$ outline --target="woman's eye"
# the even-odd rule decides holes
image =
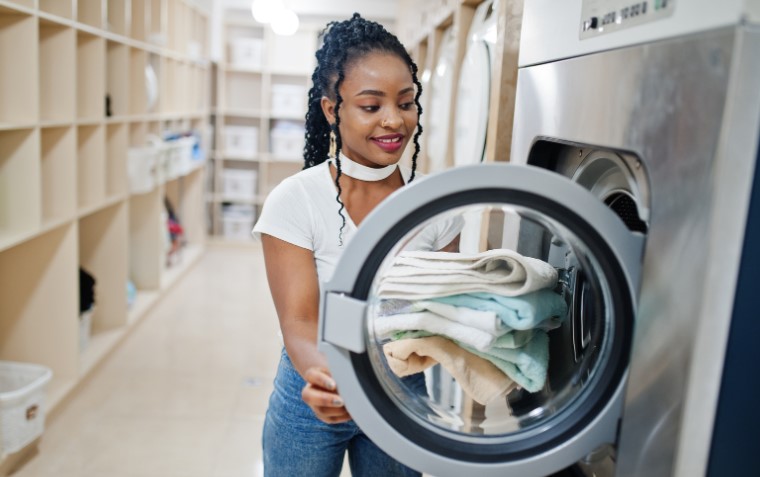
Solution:
[[[412,108],[414,105],[414,103],[412,102],[408,102],[400,105],[400,108],[405,111],[412,109]]]
[[[364,111],[369,112],[375,112],[379,110],[379,106],[363,106],[361,107]]]

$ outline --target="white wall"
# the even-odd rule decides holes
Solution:
[[[355,12],[359,12],[363,16],[381,22],[386,25],[395,23],[398,5],[396,0],[284,0],[286,5],[293,10],[300,16],[307,16],[335,19],[347,18]],[[229,8],[240,9],[249,9],[253,0],[195,0],[198,4],[209,5],[208,10],[211,14],[211,60],[216,61],[222,60],[224,44],[222,44],[221,31],[224,10]]]

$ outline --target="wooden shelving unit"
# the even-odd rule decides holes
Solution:
[[[448,133],[444,135],[447,139],[445,163],[447,168],[453,166],[454,132],[457,98],[457,83],[466,51],[470,26],[476,9],[484,0],[432,0],[421,2],[414,0],[399,0],[398,37],[408,49],[419,68],[421,78],[433,78],[424,85],[426,93],[422,96],[423,108],[429,115],[423,115],[423,126],[430,121],[430,111],[435,112],[431,105],[431,93],[435,77],[434,72],[439,60],[447,33],[451,34],[455,43],[453,67],[455,82],[449,102],[452,106],[447,118],[435,118],[446,123],[443,127]],[[491,66],[491,102],[488,114],[488,128],[486,144],[486,157],[490,160],[497,158],[509,158],[511,143],[520,33],[523,0],[498,0],[494,14],[500,19],[494,55],[494,62]],[[421,141],[422,152],[420,164],[422,172],[428,172],[430,167],[428,134],[423,134]]]
[[[225,14],[223,32],[225,55],[223,60],[217,67],[215,97],[212,113],[215,133],[212,174],[207,199],[210,215],[210,234],[225,236],[225,217],[224,210],[227,205],[252,207],[253,215],[250,222],[255,220],[267,195],[282,179],[299,171],[303,167],[302,148],[303,132],[300,133],[301,146],[293,148],[295,153],[279,154],[283,149],[276,144],[273,134],[277,134],[278,126],[286,125],[296,129],[304,126],[308,91],[315,63],[314,54],[318,46],[317,36],[324,23],[311,25],[308,21],[303,22],[295,35],[287,37],[275,35],[268,26],[254,22],[249,11],[227,10]],[[253,193],[244,197],[230,195],[225,189],[224,177],[227,171],[253,171]],[[244,153],[226,147],[229,132],[238,127],[255,128],[254,148]],[[235,51],[238,41],[260,41],[261,54],[258,61],[255,54],[242,61]],[[292,106],[283,111],[283,100]],[[287,97],[289,86],[292,94]],[[245,230],[252,223],[243,225]]]
[[[209,112],[208,14],[189,0],[0,0],[0,227],[0,360],[39,363],[52,369],[54,377],[47,390],[48,413],[53,411],[202,254],[206,233],[203,193],[205,167],[201,164],[140,194],[131,193],[128,173],[129,147],[145,147],[151,135],[207,129]],[[90,344],[80,351],[79,286],[78,271],[81,266],[96,278],[96,297]],[[186,231],[186,244],[177,260],[168,261],[165,198],[170,199]],[[145,68],[154,65],[160,94],[156,106],[149,110]],[[138,291],[135,303],[128,307],[127,284],[131,279]]]

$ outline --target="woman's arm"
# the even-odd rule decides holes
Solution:
[[[319,301],[319,286],[313,252],[266,234],[261,234],[268,281],[288,354],[296,369],[307,382],[301,397],[312,409],[319,419],[327,423],[343,422],[350,419],[328,370],[326,358],[317,348],[317,336]]]

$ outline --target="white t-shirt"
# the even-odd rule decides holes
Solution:
[[[337,191],[329,167],[329,160],[318,165],[301,171],[285,179],[269,194],[253,231],[254,237],[259,238],[261,234],[267,234],[300,247],[313,251],[319,280],[324,283],[329,280],[344,249],[356,232],[357,228],[344,208],[342,213],[347,221],[342,234],[343,246],[340,245],[339,233],[342,221],[339,211],[340,206],[336,199]],[[459,216],[452,219],[434,222],[415,238],[413,248],[417,250],[439,250],[451,242],[461,230],[463,221]],[[400,165],[403,180],[407,181],[412,171]]]

